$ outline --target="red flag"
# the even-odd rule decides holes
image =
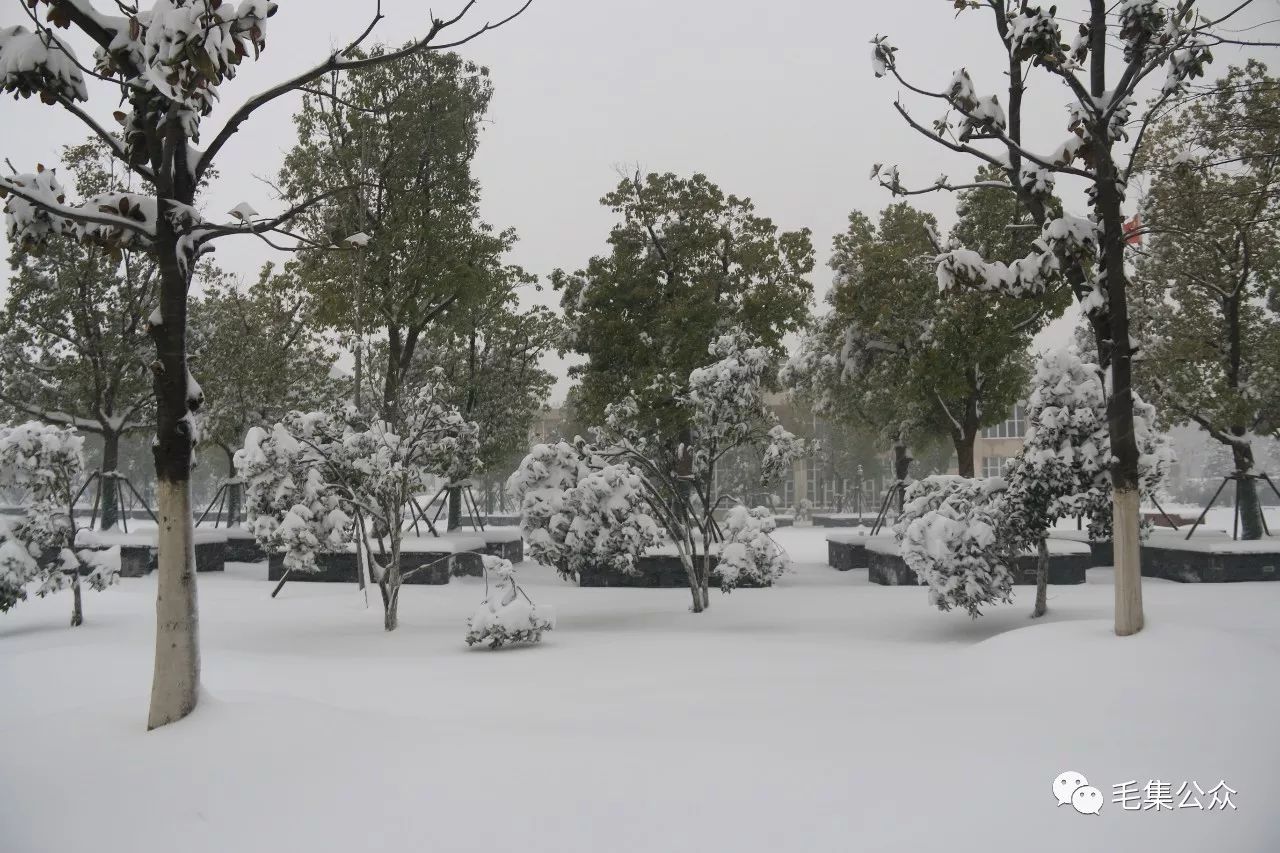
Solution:
[[[1126,245],[1142,245],[1141,221],[1138,213],[1133,218],[1123,224],[1123,230]]]

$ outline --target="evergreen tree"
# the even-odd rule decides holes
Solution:
[[[1152,389],[1167,422],[1195,424],[1230,451],[1243,539],[1259,539],[1264,530],[1256,479],[1255,437],[1280,434],[1280,312],[1267,305],[1267,297],[1280,283],[1280,90],[1280,82],[1257,61],[1246,66],[1232,69],[1200,98],[1190,101],[1152,129],[1142,162],[1152,181],[1142,209],[1144,232],[1135,278],[1137,310],[1145,351],[1139,363],[1140,379]]]
[[[382,64],[329,80],[327,87],[306,95],[295,119],[297,142],[287,156],[281,182],[290,197],[325,197],[302,215],[299,230],[315,250],[302,250],[297,272],[300,283],[315,296],[319,320],[349,336],[356,357],[354,400],[359,407],[374,393],[386,419],[395,422],[401,394],[429,330],[459,301],[483,303],[500,259],[516,240],[513,231],[496,232],[479,219],[480,186],[472,174],[472,164],[493,89],[487,69],[451,53],[421,52],[390,65]],[[331,251],[327,247],[355,234],[354,252]],[[384,48],[375,48],[368,58],[386,56]],[[378,352],[376,366],[368,363],[369,352]]]
[[[689,430],[688,416],[676,401],[676,391],[691,371],[712,361],[709,346],[720,335],[737,326],[771,351],[780,354],[783,335],[798,329],[806,316],[812,287],[806,278],[814,265],[809,230],[781,232],[771,220],[758,214],[750,199],[726,194],[702,173],[685,179],[668,173],[626,178],[601,201],[620,218],[609,234],[609,253],[591,258],[583,269],[571,274],[556,269],[551,282],[559,290],[568,328],[566,347],[586,357],[584,365],[570,369],[581,385],[574,399],[576,416],[585,423],[602,423],[607,405],[625,396],[636,400],[638,417],[651,423],[653,434],[662,436],[666,452],[672,452]]]

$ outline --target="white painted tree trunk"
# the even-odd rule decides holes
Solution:
[[[1135,489],[1118,489],[1113,492],[1113,529],[1115,608],[1115,632],[1119,637],[1138,633],[1143,627],[1144,622],[1141,583],[1140,545],[1139,528],[1139,492]]]
[[[157,504],[159,525],[156,651],[148,730],[180,720],[194,709],[198,701],[200,668],[194,536],[189,484],[187,480],[175,482],[159,479],[157,483]]]

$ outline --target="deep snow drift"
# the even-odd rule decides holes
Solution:
[[[0,619],[0,722],[8,735],[0,764],[0,848],[9,853],[90,849],[98,853],[276,851],[843,851],[1268,851],[1280,849],[1280,737],[1274,723],[1280,704],[1280,584],[1201,585],[1144,580],[1148,628],[1131,639],[1111,636],[1111,573],[1095,568],[1084,586],[1050,588],[1050,616],[1032,623],[1030,587],[979,619],[933,610],[923,589],[870,587],[864,570],[841,573],[825,566],[825,529],[795,528],[775,534],[799,563],[775,588],[716,594],[708,614],[691,615],[686,590],[578,589],[526,561],[517,576],[534,601],[555,607],[558,625],[538,646],[488,651],[464,646],[465,621],[484,595],[479,578],[403,590],[400,630],[385,635],[377,602],[367,609],[353,585],[290,584],[272,601],[263,566],[233,565],[226,574],[199,576],[205,696],[194,717],[156,732],[144,732],[154,632],[154,576],[86,597],[86,625],[69,630],[66,596],[26,602]],[[1232,786],[1236,810],[1126,811],[1112,801],[1112,786],[1132,780]],[[1081,773],[1107,797],[1100,816],[1085,816],[1055,802],[1051,782],[1067,769]]]

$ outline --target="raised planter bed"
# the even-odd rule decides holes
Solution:
[[[660,552],[643,555],[637,562],[639,574],[631,574],[608,568],[593,568],[579,572],[579,587],[668,588],[688,588],[688,577],[678,556],[673,553]],[[721,582],[713,570],[718,558],[713,554],[711,558],[713,572],[708,585],[718,588]],[[737,588],[751,588],[759,585],[743,581]]]
[[[500,556],[517,563],[523,560],[523,541],[518,530],[508,529],[478,531],[457,531],[437,537],[410,537],[402,541],[401,564],[403,573],[426,566],[405,579],[406,584],[436,585],[448,583],[450,576],[471,575],[480,577],[483,573],[482,555]],[[357,583],[357,569],[354,547],[349,547],[346,551],[319,555],[317,559],[319,570],[315,572],[294,572],[289,575],[289,581]],[[284,575],[283,554],[271,554],[268,566],[268,580],[277,581]]]
[[[835,514],[831,513],[821,514],[811,515],[811,524],[818,527],[870,527],[875,523],[876,515],[844,513]]]
[[[1058,540],[1074,542],[1086,545],[1090,548],[1093,565],[1098,566],[1112,566],[1114,561],[1112,541],[1108,540],[1102,541],[1091,541],[1087,530],[1051,530],[1050,535],[1050,541]]]
[[[908,567],[898,553],[897,540],[873,537],[865,547],[869,581],[882,585],[918,585],[919,581],[915,572]],[[1089,547],[1081,543],[1050,539],[1049,577],[1048,582],[1055,585],[1069,585],[1085,583],[1087,569],[1094,563]],[[1033,551],[1019,556],[1014,573],[1014,585],[1032,585],[1036,584],[1037,556]]]
[[[1189,541],[1184,539],[1185,533],[1155,531],[1142,546],[1142,575],[1179,582],[1200,583],[1219,583],[1280,580],[1280,537],[1266,537],[1254,541],[1232,540],[1228,535],[1198,530]]]
[[[845,532],[833,532],[827,535],[828,555],[828,564],[839,571],[868,568],[867,542],[872,541],[895,541],[892,533],[882,534],[872,537],[866,536],[864,530]]]
[[[430,567],[406,577],[404,584],[435,585],[447,584],[457,555],[453,553],[401,552],[402,573],[424,566]],[[356,553],[349,551],[317,555],[318,570],[314,572],[290,572],[288,582],[357,583]],[[279,581],[284,575],[283,554],[271,554],[268,563],[268,580]]]
[[[226,540],[225,558],[227,562],[248,563],[258,563],[268,559],[268,555],[248,530],[242,527],[233,527],[225,530]]]
[[[157,532],[153,529],[135,533],[125,533],[114,531],[87,533],[81,533],[78,544],[116,545],[120,547],[120,577],[133,578],[144,576],[157,568]],[[194,546],[197,572],[218,572],[224,570],[227,557],[227,538],[225,530],[208,530],[196,529]]]

